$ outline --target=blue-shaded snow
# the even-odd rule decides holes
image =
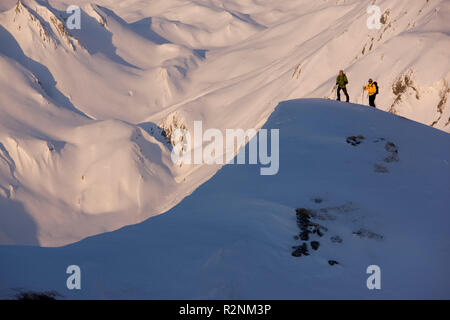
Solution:
[[[27,290],[55,290],[67,298],[195,299],[200,298],[238,299],[361,298],[450,298],[450,276],[447,271],[450,260],[450,135],[412,121],[363,106],[316,99],[282,102],[263,128],[280,128],[280,172],[274,176],[259,176],[260,165],[228,165],[178,205],[166,213],[134,226],[89,238],[75,244],[60,248],[14,247],[0,246],[0,289],[3,297],[11,296],[20,288]],[[329,209],[335,220],[321,222],[330,229],[320,241],[321,247],[309,257],[291,257],[291,246],[302,243],[292,238],[299,232],[295,219],[295,207],[330,208],[344,206],[350,209],[346,212]],[[73,263],[82,268],[82,291],[66,290],[66,267]],[[369,291],[366,286],[366,268],[373,264],[380,265],[382,273],[382,291]],[[382,160],[386,157],[385,142],[375,142],[379,137],[395,143],[399,150],[399,162],[387,163]],[[383,236],[382,240],[360,238],[351,233],[362,227]],[[346,143],[346,138],[353,135],[362,135],[366,138],[361,145],[355,147]],[[374,172],[375,163],[387,167],[388,173]],[[332,243],[329,238],[334,235],[342,236],[343,244]],[[338,260],[340,265],[330,267],[328,259]],[[324,200],[320,204],[313,202],[316,197]]]

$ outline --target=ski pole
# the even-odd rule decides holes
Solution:
[[[332,88],[331,96],[333,100],[334,98],[333,96],[334,94],[337,90],[337,85],[334,85],[333,90]]]
[[[364,104],[365,92],[365,90],[363,86],[362,93],[362,99],[361,104]]]

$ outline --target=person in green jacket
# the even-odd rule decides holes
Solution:
[[[342,89],[346,97],[346,102],[349,102],[349,96],[347,92],[346,85],[348,84],[348,80],[347,77],[343,71],[344,70],[341,70],[340,69],[339,74],[336,79],[337,91],[337,100],[340,101],[341,101],[340,96],[340,92]]]

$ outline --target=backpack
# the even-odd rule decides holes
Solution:
[[[379,92],[379,88],[377,82],[374,82],[374,84],[376,88],[376,94],[380,93]]]

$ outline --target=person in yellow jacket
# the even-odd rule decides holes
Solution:
[[[379,93],[378,86],[377,82],[374,82],[371,78],[370,80],[369,78],[368,83],[363,89],[366,91],[368,91],[369,97],[369,105],[375,108],[376,108],[375,101],[376,95]]]

